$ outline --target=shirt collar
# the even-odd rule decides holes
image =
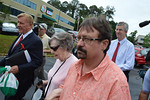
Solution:
[[[27,32],[27,33],[23,35],[23,39],[33,32],[32,28],[31,30]]]
[[[106,69],[107,68],[109,63],[108,63],[110,60],[108,54],[106,54],[104,58],[100,64],[97,66],[99,67],[97,67],[91,71],[92,74],[96,81],[97,80],[98,81],[103,73]]]
[[[117,39],[120,44],[122,44],[127,40],[126,36],[124,39],[120,41]]]
[[[98,66],[99,67],[97,67],[89,72],[88,72],[84,75],[91,73],[96,81],[98,81],[103,73],[106,69],[107,68],[109,63],[108,63],[110,60],[108,54],[106,54],[106,55],[102,61]],[[78,62],[79,63],[76,63],[75,67],[76,65],[76,70],[79,75],[81,76],[81,71],[83,62],[84,61],[80,59]]]
[[[45,36],[46,38],[46,33],[43,34],[45,35],[40,36],[38,34],[38,37],[40,37],[42,40]]]

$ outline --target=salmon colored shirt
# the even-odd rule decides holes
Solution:
[[[81,76],[81,69],[83,61],[81,60],[77,61],[76,63],[72,65],[65,80],[65,81],[62,93],[61,92],[60,100],[131,100],[131,98],[129,88],[126,77],[125,76],[121,69],[113,62],[109,59],[108,55],[106,54],[105,58],[103,60],[99,65],[98,67],[85,74],[86,75]]]

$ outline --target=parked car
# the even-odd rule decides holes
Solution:
[[[14,23],[3,23],[1,27],[0,33],[2,34],[13,35],[19,35],[19,33],[18,29]]]
[[[70,33],[73,37],[73,38],[75,42],[78,34],[78,31],[73,31],[69,30],[68,33]]]
[[[60,28],[51,28],[47,30],[47,35],[51,37],[53,34],[57,34],[58,32],[58,34],[63,32],[67,32],[66,31]]]
[[[143,48],[146,50],[147,54],[148,52],[150,49],[150,48]]]
[[[141,48],[136,48],[135,46],[135,66],[139,65],[143,66],[141,65],[145,65],[145,58],[147,53],[145,49]]]

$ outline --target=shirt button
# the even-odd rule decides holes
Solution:
[[[76,93],[77,92],[73,92],[74,96]]]

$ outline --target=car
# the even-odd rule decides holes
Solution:
[[[61,33],[66,32],[64,29],[58,28],[50,28],[47,30],[47,34],[50,38],[53,34],[57,34]]]
[[[135,46],[135,68],[137,65],[141,65],[141,66],[145,65],[145,58],[147,53],[145,49],[143,48],[136,48]]]
[[[11,35],[19,35],[19,33],[18,29],[14,23],[2,23],[1,29],[0,33],[2,34]]]
[[[70,30],[67,32],[73,35],[73,37],[77,37],[78,33],[78,31],[72,31]]]
[[[148,52],[150,49],[150,48],[143,48],[146,50],[147,54]]]
[[[73,37],[73,38],[75,42],[78,34],[78,31],[73,31],[69,30],[68,33],[70,33]]]

